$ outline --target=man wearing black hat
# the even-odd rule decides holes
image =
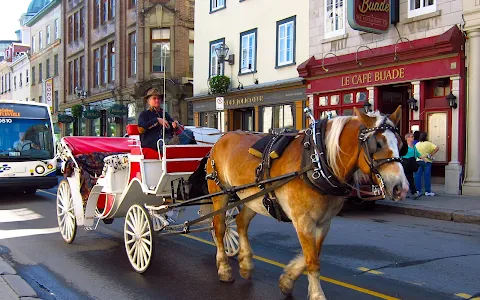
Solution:
[[[172,136],[172,128],[177,128],[177,123],[165,111],[165,119],[163,119],[163,109],[160,107],[162,96],[157,89],[150,89],[144,98],[148,103],[150,107],[140,114],[138,122],[138,129],[140,133],[141,147],[144,148],[150,148],[158,152],[157,141],[164,138],[167,142]],[[161,153],[163,146],[161,142],[159,146]],[[163,127],[165,127],[165,138],[163,135]]]

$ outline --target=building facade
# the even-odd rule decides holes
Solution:
[[[4,60],[0,62],[0,78],[1,82],[0,99],[11,100],[25,100],[29,93],[28,92],[26,97],[18,98],[14,98],[19,95],[15,93],[20,83],[20,75],[25,68],[25,64],[29,64],[29,58],[30,46],[23,44],[14,42],[4,49]],[[22,91],[24,83],[22,80]],[[25,76],[25,73],[21,76]],[[26,74],[28,77],[28,72]]]
[[[83,118],[79,118],[73,123],[65,124],[64,134],[107,136],[120,136],[124,134],[126,123],[136,123],[139,113],[147,107],[142,98],[152,86],[163,91],[164,81],[167,97],[167,109],[171,115],[177,117],[184,123],[188,122],[187,106],[184,98],[192,94],[192,89],[188,79],[191,77],[189,49],[189,33],[193,31],[193,0],[151,1],[132,0],[126,1],[74,0],[62,2],[65,13],[63,18],[65,43],[64,72],[65,78],[64,101],[61,105],[61,110],[68,113],[75,107],[83,106]]]
[[[308,58],[309,25],[308,18],[308,1],[301,1],[292,6],[289,0],[241,1],[210,0],[195,2],[195,25],[197,29],[195,33],[194,97],[188,100],[192,103],[196,125],[218,128],[223,131],[232,130],[241,130],[269,132],[285,128],[303,128],[305,124],[302,108],[306,105],[305,85],[296,70],[297,66]]]
[[[316,117],[329,117],[337,115],[351,115],[354,107],[379,110],[383,113],[392,113],[400,104],[403,108],[403,115],[400,125],[401,135],[415,131],[426,131],[430,141],[438,145],[440,150],[435,156],[432,173],[434,183],[445,184],[445,193],[460,194],[465,163],[465,113],[466,109],[465,92],[465,45],[464,34],[459,26],[462,22],[462,2],[453,0],[399,1],[386,2],[375,5],[368,1],[317,0],[310,2],[310,57],[298,69],[299,75],[307,81],[307,91],[310,106],[315,112]]]
[[[28,53],[23,52],[15,57],[10,65],[12,72],[13,79],[12,96],[13,100],[27,101],[31,101],[30,90],[30,82],[29,78],[30,66],[30,58]]]
[[[61,93],[63,89],[63,77],[60,71],[62,68],[61,62],[63,58],[61,21],[62,17],[62,9],[61,0],[41,1],[33,0],[30,6],[35,8],[36,13],[23,24],[29,28],[30,42],[30,72],[29,76],[30,88],[30,100],[33,101],[48,104],[53,115],[54,126],[58,128],[58,118],[59,104],[62,98]],[[41,4],[44,7],[40,8]]]
[[[466,51],[468,76],[467,87],[467,108],[466,116],[467,132],[465,176],[463,187],[463,194],[478,196],[480,195],[480,175],[479,160],[476,154],[480,146],[480,138],[476,130],[480,127],[480,121],[478,117],[480,110],[480,104],[478,100],[480,96],[480,58],[477,53],[480,53],[480,1],[468,0],[463,1],[465,23],[463,28],[467,36]]]

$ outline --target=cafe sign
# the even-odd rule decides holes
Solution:
[[[349,25],[354,29],[361,31],[379,34],[386,33],[389,29],[391,22],[391,0],[348,0],[347,9],[347,17]]]
[[[91,109],[90,109],[83,111],[83,116],[87,119],[96,119],[100,117],[100,111]]]
[[[123,116],[128,114],[128,107],[124,105],[118,104],[114,104],[110,109],[110,113],[113,115],[119,116]]]

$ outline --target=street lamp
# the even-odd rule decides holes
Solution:
[[[418,111],[417,100],[412,96],[411,98],[407,100],[408,105],[410,109],[414,111]]]
[[[217,55],[218,61],[218,75],[220,74],[221,68],[221,64],[225,62],[226,61],[230,64],[228,65],[233,65],[234,63],[234,55],[232,54],[231,53],[228,57],[228,59],[224,59],[227,57],[229,51],[229,47],[224,43],[221,44],[215,47],[216,57]]]
[[[456,96],[452,94],[451,90],[450,93],[446,96],[446,100],[447,100],[450,107],[455,109],[457,108],[457,104],[456,101],[457,97]]]
[[[82,100],[86,98],[87,98],[87,95],[88,97],[87,91],[83,90],[83,88],[77,86],[76,88],[75,86],[75,93],[77,96],[78,97]]]
[[[166,114],[165,116],[166,110],[166,65],[167,51],[170,51],[169,44],[163,44],[162,47],[164,55],[163,60],[164,71],[163,74],[163,120],[167,119],[166,118]],[[163,139],[165,139],[165,126],[163,126],[163,130],[162,135],[163,133]],[[163,149],[163,144],[162,147]]]
[[[368,98],[364,103],[364,109],[366,113],[371,112],[371,108],[372,104],[368,101]]]

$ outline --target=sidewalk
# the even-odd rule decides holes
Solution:
[[[16,299],[29,300],[38,299],[36,293],[28,283],[18,275],[16,271],[5,261],[0,256],[0,299],[5,300],[11,300]]]
[[[476,197],[457,195],[448,195],[444,193],[442,185],[432,185],[432,191],[437,194],[431,198],[424,195],[415,200],[407,198],[402,201],[395,202],[391,200],[384,200],[378,201],[375,210],[420,217],[452,221],[460,223],[470,223],[480,225],[480,197]]]

